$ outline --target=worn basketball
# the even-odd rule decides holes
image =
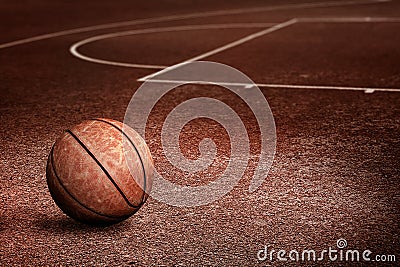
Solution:
[[[108,119],[94,119],[83,122],[64,132],[52,147],[47,164],[46,174],[48,187],[52,197],[61,210],[69,216],[79,221],[90,224],[110,224],[122,221],[135,213],[145,202],[151,189],[153,172],[153,161],[149,150],[145,142],[137,132],[120,122]]]

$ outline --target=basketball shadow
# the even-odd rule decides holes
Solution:
[[[112,232],[119,229],[125,228],[129,223],[125,221],[116,224],[108,225],[90,225],[79,222],[70,218],[66,216],[53,216],[55,217],[42,216],[42,217],[34,221],[35,226],[41,230],[50,232],[54,234],[75,233],[80,233],[78,232],[87,233],[89,232],[94,233],[103,233]]]

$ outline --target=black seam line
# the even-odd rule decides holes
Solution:
[[[84,149],[91,157],[103,171],[114,186],[120,194],[124,199],[129,206],[134,208],[138,208],[138,206],[134,205],[131,203],[130,203],[128,199],[116,183],[108,172],[104,167],[98,160],[94,155],[86,146],[73,132],[69,130],[65,131],[70,134]]]
[[[129,142],[133,147],[138,155],[140,160],[143,172],[144,178],[143,190],[145,191],[146,189],[146,179],[147,181],[146,173],[143,161],[141,156],[137,148],[133,142],[125,132],[117,126],[111,123],[101,119],[93,119],[93,120],[105,123],[112,126],[113,127],[119,131],[127,138]]]
[[[141,204],[138,205],[141,206],[145,195],[146,193],[146,179],[147,181],[146,173],[143,161],[141,156],[137,148],[133,142],[125,132],[117,126],[112,123],[109,122],[101,119],[96,119],[98,118],[94,119],[93,120],[105,123],[112,126],[113,127],[122,133],[128,140],[131,145],[132,145],[136,152],[139,157],[141,164],[143,172],[144,177],[143,188],[143,194],[141,198]],[[136,183],[136,180],[135,181]]]
[[[54,145],[51,150],[51,154],[50,154],[52,169],[56,178],[57,178],[58,182],[67,194],[80,205],[84,208],[96,214],[107,218],[116,219],[123,219],[127,217],[128,216],[113,216],[104,214],[96,211],[91,208],[86,206],[82,203],[75,197],[70,193],[64,185],[59,177],[55,168],[54,155],[53,157]]]

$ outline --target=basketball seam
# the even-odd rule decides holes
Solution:
[[[100,119],[93,119],[93,120],[105,123],[112,126],[113,127],[122,133],[128,140],[135,150],[138,156],[141,163],[142,168],[143,172],[144,179],[143,184],[143,194],[141,198],[141,202],[139,205],[140,207],[143,203],[143,200],[146,193],[146,185],[147,181],[146,172],[142,157],[141,156],[138,149],[137,148],[133,142],[125,132],[117,126],[110,122]],[[134,177],[133,179],[135,179]],[[136,183],[136,180],[135,181]]]
[[[89,207],[88,207],[82,203],[71,193],[69,191],[62,182],[60,178],[57,173],[55,165],[53,153],[54,153],[54,145],[51,150],[50,157],[51,164],[52,166],[52,170],[58,182],[67,194],[77,203],[84,208],[96,214],[97,215],[102,216],[107,218],[116,219],[124,219],[128,217],[130,216],[113,216],[101,213],[101,212],[96,211],[93,209]]]
[[[95,156],[86,146],[71,130],[67,130],[66,132],[70,134],[79,144],[86,152],[97,164],[108,178],[120,194],[129,206],[133,208],[139,208],[140,206],[133,205],[128,199],[108,172],[105,168],[99,161]]]

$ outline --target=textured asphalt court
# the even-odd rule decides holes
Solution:
[[[370,250],[376,255],[396,255],[397,263],[362,262],[364,266],[397,265],[400,259],[399,238],[400,207],[399,168],[400,144],[400,34],[400,1],[328,1],[330,2],[268,1],[161,1],[132,2],[84,1],[77,3],[46,1],[27,1],[23,4],[6,1],[1,4],[0,70],[0,140],[1,198],[0,221],[0,266],[74,265],[85,266],[258,266],[318,265],[345,266],[352,264],[344,261],[297,262],[259,261],[256,253],[267,245],[272,249],[296,250],[337,248],[337,240],[346,239],[348,249]],[[63,214],[50,197],[45,180],[45,164],[52,144],[60,133],[83,120],[98,117],[122,120],[130,99],[145,77],[161,69],[196,57],[229,65],[243,72],[259,85],[273,112],[277,133],[277,147],[274,163],[263,185],[255,193],[247,193],[255,163],[251,159],[244,176],[231,193],[206,207],[180,208],[161,203],[151,198],[130,220],[105,228],[91,227],[77,223]],[[159,134],[166,115],[180,102],[194,97],[205,96],[219,99],[230,105],[241,117],[252,141],[251,151],[254,156],[259,152],[259,133],[253,117],[242,101],[220,87],[191,85],[176,89],[158,103],[149,119],[147,140],[158,170],[177,183],[188,184],[205,183],[222,172],[231,148],[225,131],[213,121],[195,120],[184,128],[181,137],[182,153],[190,158],[198,155],[198,142],[205,137],[213,138],[218,145],[218,157],[208,172],[201,175],[202,181],[195,180],[170,167],[163,156]],[[100,34],[110,36],[81,46],[76,50],[89,58],[106,61],[101,64],[80,59],[71,54],[70,46]],[[264,30],[268,32],[248,41],[234,43]],[[276,31],[267,30],[290,21],[294,22]],[[143,65],[139,66],[112,66],[110,62]],[[134,32],[121,36],[113,36],[124,31]]]

